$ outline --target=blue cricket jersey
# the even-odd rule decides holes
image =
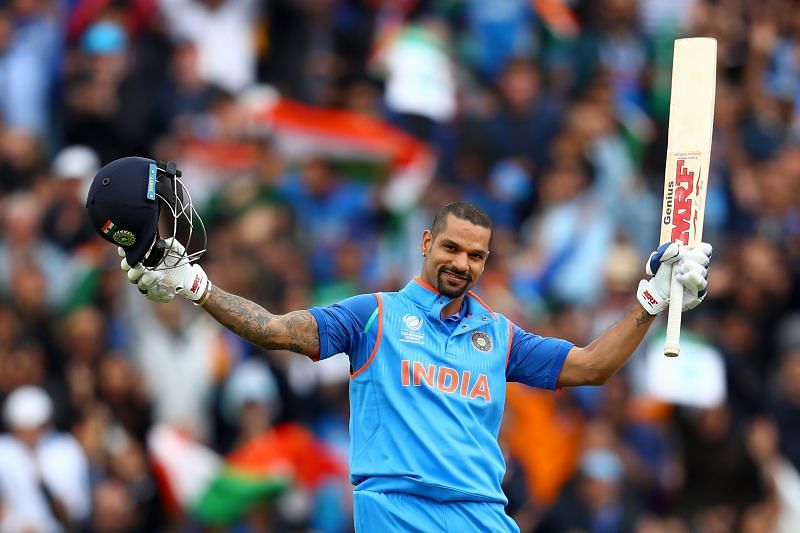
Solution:
[[[507,381],[519,381],[538,388],[554,389],[571,342],[526,333],[501,314],[496,313],[471,292],[466,295],[460,315],[442,320],[441,309],[451,301],[417,277],[399,292],[357,296],[328,307],[310,309],[319,324],[321,359],[343,352],[349,355],[352,369],[350,384],[350,471],[355,490],[408,493],[440,501],[482,501],[507,503],[501,488],[505,465],[497,439],[503,415]]]

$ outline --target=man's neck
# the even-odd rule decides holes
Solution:
[[[455,315],[459,313],[464,300],[464,295],[462,295],[450,302],[442,308],[441,314],[441,318],[443,319],[452,315]]]

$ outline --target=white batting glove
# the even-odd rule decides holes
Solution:
[[[637,297],[642,306],[652,315],[656,315],[668,307],[672,272],[673,268],[678,268],[677,280],[684,286],[682,307],[683,311],[690,310],[698,306],[706,296],[708,269],[712,253],[712,248],[710,244],[704,242],[690,250],[679,242],[662,244],[658,249],[651,254],[646,264],[646,273],[654,277],[648,280],[641,280],[637,292]]]
[[[159,265],[153,268],[147,268],[140,264],[128,269],[128,279],[138,285],[140,292],[146,293],[147,297],[155,301],[170,301],[175,294],[180,294],[188,299],[196,302],[204,295],[209,285],[208,277],[202,268],[196,264],[190,264],[189,260],[185,255],[185,248],[180,242],[173,238],[169,238],[164,241],[168,251]],[[124,265],[128,263],[123,260]]]
[[[150,287],[146,289],[139,288],[139,291],[147,298],[152,301],[159,303],[169,303],[174,299],[175,291],[157,281],[162,277],[157,272],[147,269],[140,263],[132,267],[128,263],[125,257],[125,251],[123,247],[118,247],[118,254],[123,258],[120,265],[121,269],[125,272],[130,282],[138,285],[141,280],[142,282]]]

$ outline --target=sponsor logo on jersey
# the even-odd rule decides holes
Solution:
[[[473,346],[480,351],[485,352],[489,352],[493,346],[493,342],[491,338],[485,333],[477,331],[472,334],[471,339]]]

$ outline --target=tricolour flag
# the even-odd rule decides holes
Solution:
[[[156,426],[148,437],[148,448],[165,502],[170,509],[190,515],[203,524],[220,525],[230,524],[261,505],[266,505],[287,490],[295,486],[309,491],[330,477],[343,475],[346,469],[332,452],[309,432],[297,424],[283,424],[248,442],[226,457],[222,457],[200,443],[186,437],[173,428],[163,425]]]
[[[101,231],[106,235],[112,235],[117,229],[117,227],[109,218],[101,228]]]
[[[324,157],[334,161],[362,161],[378,163],[389,170],[389,180],[384,190],[383,203],[392,211],[403,211],[414,205],[421,197],[434,174],[436,160],[431,150],[425,143],[402,130],[377,118],[344,109],[325,108],[307,105],[269,92],[262,94],[254,91],[245,108],[253,129],[270,138],[282,155],[291,160],[301,160],[313,157]],[[259,152],[251,145],[227,141],[186,138],[182,144],[183,155],[202,164],[224,168],[241,169],[253,164]]]

